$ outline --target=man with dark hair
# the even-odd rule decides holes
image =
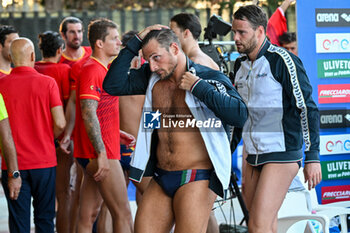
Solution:
[[[35,63],[35,68],[38,72],[54,78],[58,86],[62,103],[63,103],[64,109],[68,101],[70,89],[69,76],[71,68],[68,64],[58,63],[62,53],[64,42],[59,33],[51,31],[46,31],[46,32],[39,34],[39,47],[42,53],[43,59]],[[70,207],[71,203],[70,172],[70,168],[73,163],[72,156],[67,155],[57,148],[56,152],[57,156],[56,179],[56,195],[58,206],[56,220],[56,229],[58,233],[64,232],[68,232],[70,221]]]
[[[201,33],[201,25],[197,16],[193,14],[187,13],[181,13],[172,17],[170,21],[170,27],[175,33],[179,39],[183,51],[190,59],[196,63],[207,66],[218,71],[219,69],[218,65],[206,54],[201,50],[198,44],[198,39]]]
[[[103,201],[107,206],[112,216],[113,222],[113,232],[132,232],[133,230],[131,213],[127,196],[126,186],[121,166],[118,160],[120,159],[120,141],[119,126],[118,97],[113,97],[107,94],[101,86],[107,72],[107,67],[109,63],[119,52],[121,43],[116,24],[108,19],[99,19],[89,23],[88,34],[90,44],[93,49],[92,55],[84,64],[77,81],[76,112],[76,117],[74,133],[74,156],[84,171],[84,177],[81,191],[79,216],[77,233],[91,233],[93,224]]]
[[[13,26],[4,25],[0,26],[0,78],[1,78],[11,73],[11,61],[9,56],[10,50],[10,45],[13,40],[19,37],[18,32]]]
[[[17,152],[18,166],[22,180],[22,185],[20,193],[16,201],[11,200],[6,195],[9,212],[9,227],[11,233],[30,233],[30,218],[31,212],[30,207],[32,202],[34,209],[34,221],[36,233],[54,233],[55,201],[55,182],[57,161],[56,157],[54,141],[62,132],[66,123],[57,85],[54,79],[48,76],[40,74],[33,68],[35,62],[34,45],[28,38],[18,38],[11,43],[10,52],[11,59],[15,67],[12,71],[10,75],[0,79],[0,92],[3,96],[6,104],[7,110]],[[2,182],[5,193],[8,193],[7,187],[8,173],[3,171],[7,169],[3,163]],[[8,176],[16,175],[13,173]]]
[[[76,62],[82,59],[89,57],[91,54],[91,48],[87,46],[82,46],[83,36],[83,24],[81,20],[75,17],[70,16],[65,18],[64,18],[60,25],[59,30],[63,39],[65,40],[65,50],[64,50],[61,58],[60,63],[65,63],[71,66]]]
[[[35,63],[35,69],[39,72],[54,78],[58,85],[60,91],[60,95],[61,99],[65,106],[68,100],[69,96],[69,88],[70,90],[69,82],[70,66],[66,64],[58,64],[63,50],[64,42],[59,33],[51,31],[47,31],[38,35],[39,39],[39,47],[41,51],[43,59]]]
[[[154,25],[145,29],[129,41],[127,45],[113,62],[103,84],[104,90],[113,95],[131,95],[142,94],[146,95],[143,115],[143,119],[140,124],[135,151],[130,170],[130,179],[140,182],[143,176],[154,176],[143,195],[143,199],[137,211],[135,222],[135,233],[148,233],[169,232],[175,221],[175,232],[205,232],[212,207],[217,195],[223,195],[224,189],[228,187],[231,168],[231,155],[228,136],[225,130],[229,124],[238,127],[242,127],[246,119],[247,113],[245,105],[227,77],[222,73],[194,63],[187,59],[181,48],[181,44],[173,31],[160,25]],[[144,64],[138,69],[129,69],[131,60],[136,56],[141,48],[144,58],[149,62]],[[217,122],[216,126],[201,127],[201,123],[210,119]],[[163,124],[160,118],[173,122],[172,126]],[[188,122],[198,122],[189,126]]]
[[[285,48],[287,50],[297,56],[298,54],[296,38],[296,36],[295,32],[284,32],[278,39],[281,47]]]
[[[219,66],[215,63],[213,59],[211,58],[201,50],[198,44],[198,39],[201,33],[201,25],[197,16],[193,14],[187,13],[179,13],[171,18],[170,23],[170,27],[175,33],[179,39],[183,51],[188,58],[198,64],[204,65],[209,67],[215,70],[219,70]],[[208,226],[207,233],[212,233],[219,232],[219,227],[216,221],[213,211],[210,216]]]
[[[244,126],[243,131],[243,142],[248,155],[244,178],[245,188],[244,192],[245,200],[249,213],[248,229],[250,233],[268,233],[277,232],[277,214],[292,181],[296,175],[303,159],[303,140],[305,144],[304,175],[310,189],[315,187],[322,179],[319,158],[319,120],[318,109],[312,98],[312,88],[300,59],[283,49],[273,45],[267,40],[266,33],[267,17],[258,6],[250,5],[239,8],[233,15],[232,28],[237,49],[242,56],[236,60],[234,67],[235,86],[242,97],[248,108],[250,116]]]
[[[63,19],[59,28],[61,35],[65,42],[65,48],[60,59],[59,63],[64,63],[71,66],[70,79],[70,94],[66,109],[67,125],[63,137],[60,142],[64,149],[66,156],[72,156],[73,148],[73,143],[71,140],[71,136],[74,129],[76,101],[76,78],[80,75],[81,67],[90,56],[91,54],[91,48],[87,46],[81,46],[83,39],[83,32],[84,30],[82,21],[76,17],[69,16]],[[72,179],[70,187],[72,191],[71,196],[67,198],[72,200],[71,206],[70,221],[65,224],[64,227],[69,227],[71,232],[75,231],[76,227],[78,212],[80,186],[83,178],[83,172],[75,161],[72,167],[68,165],[66,173],[71,171]]]

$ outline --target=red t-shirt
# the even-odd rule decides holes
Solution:
[[[70,89],[72,90],[76,90],[77,80],[80,75],[80,74],[82,67],[89,58],[90,57],[85,57],[76,62],[71,66],[70,81]]]
[[[20,170],[36,169],[54,167],[57,163],[54,143],[53,120],[51,112],[51,108],[62,105],[59,94],[59,89],[54,79],[48,76],[43,75],[39,73],[32,67],[17,67],[12,70],[10,75],[0,79],[0,92],[3,96],[6,103],[10,124],[14,141],[16,147],[18,164]],[[4,160],[2,160],[2,169],[7,169]]]
[[[63,54],[62,55],[60,60],[59,63],[62,63],[67,64],[72,67],[73,64],[82,59],[90,57],[92,53],[91,47],[87,46],[83,46],[81,47],[85,50],[84,51],[81,57],[77,59],[73,59]]]
[[[10,74],[11,71],[7,72],[1,69],[0,70],[0,79]]]
[[[108,69],[96,59],[92,57],[87,60],[83,66],[77,83],[76,96],[76,117],[74,133],[74,157],[79,158],[97,158],[97,155],[90,141],[86,132],[84,122],[82,118],[80,100],[85,99],[90,99],[98,101],[98,106],[96,111],[100,126],[102,137],[106,150],[108,159],[120,159],[120,144],[119,121],[119,98],[108,94],[102,89],[102,84]]]
[[[35,67],[34,67],[38,72],[51,77],[54,78],[58,86],[61,99],[62,102],[67,101],[69,98],[70,86],[69,78],[70,72],[71,69],[69,65],[42,61],[39,61],[35,63]]]

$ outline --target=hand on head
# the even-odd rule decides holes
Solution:
[[[159,24],[155,24],[155,25],[150,26],[144,29],[139,33],[138,32],[138,36],[142,41],[143,39],[150,31],[155,30],[160,30],[164,28],[169,29],[169,27],[164,25]]]

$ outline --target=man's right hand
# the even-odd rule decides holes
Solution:
[[[150,31],[155,30],[161,30],[163,28],[167,28],[167,29],[170,27],[163,25],[159,24],[155,24],[155,25],[150,26],[144,29],[139,33],[138,32],[138,36],[142,41],[144,38]]]
[[[59,146],[60,148],[64,153],[69,154],[72,152],[69,150],[68,149],[70,145],[70,137],[69,135],[65,135],[62,139],[59,144],[61,145]]]
[[[97,162],[97,170],[95,174],[93,176],[96,182],[103,180],[108,174],[110,168],[108,160],[106,153],[107,152],[102,152],[98,155]]]

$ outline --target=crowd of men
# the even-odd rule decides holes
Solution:
[[[219,228],[211,209],[218,195],[223,197],[231,179],[231,154],[242,137],[247,157],[244,198],[250,214],[248,225],[249,233],[277,232],[277,213],[290,184],[297,173],[303,158],[302,146],[305,141],[305,177],[311,189],[322,180],[318,154],[318,110],[311,96],[311,87],[300,59],[295,55],[269,42],[266,35],[267,17],[257,5],[243,6],[234,13],[232,24],[237,51],[241,53],[234,66],[235,83],[222,73],[217,64],[197,46],[201,28],[198,17],[188,13],[181,13],[172,17],[168,26],[152,25],[139,32],[127,32],[122,39],[117,24],[108,19],[102,18],[91,21],[88,27],[89,46],[82,46],[83,22],[75,17],[67,17],[60,23],[59,32],[47,31],[39,34],[39,46],[43,59],[36,62],[33,42],[19,35],[13,26],[0,26],[0,132],[2,159],[2,183],[8,204],[10,233],[30,233],[31,200],[33,200],[35,230],[39,233],[84,233],[99,232],[140,233],[197,232],[219,233]],[[194,127],[182,127],[180,123],[167,127],[146,127],[145,120],[146,113],[152,116],[151,122],[169,117],[169,121],[193,119],[197,122]],[[129,179],[134,182],[138,190],[138,208],[134,222],[131,213],[127,192]],[[217,124],[205,128],[199,122],[214,120]]]

